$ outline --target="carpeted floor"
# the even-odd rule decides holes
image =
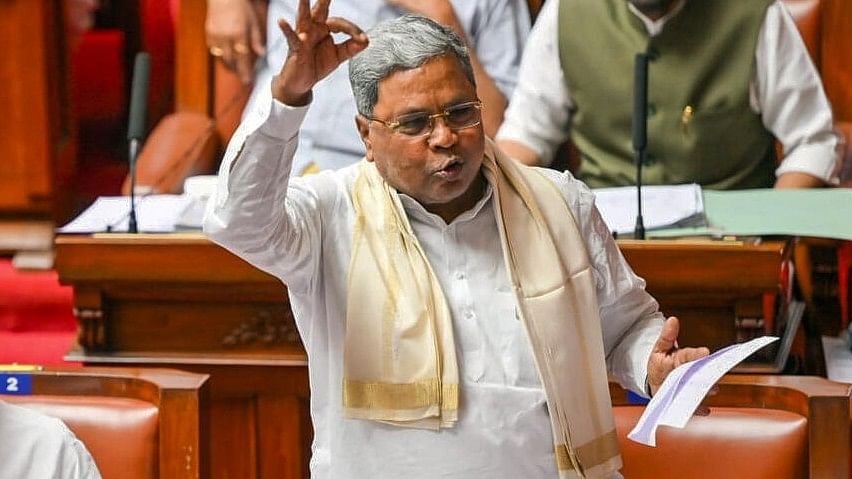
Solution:
[[[76,325],[72,309],[72,289],[59,284],[56,272],[52,271],[29,272],[15,270],[9,258],[0,258],[0,363],[19,363],[48,365],[65,364],[63,356],[73,346],[76,336]]]

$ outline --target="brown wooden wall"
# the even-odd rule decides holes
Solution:
[[[75,148],[75,133],[69,105],[68,71],[62,10],[63,0],[2,0],[0,4],[0,43],[3,47],[3,53],[0,57],[0,104],[4,109],[0,117],[0,151],[0,216],[54,217],[62,204],[61,193],[63,184],[73,173]]]

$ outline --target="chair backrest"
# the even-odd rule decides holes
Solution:
[[[631,479],[656,478],[747,478],[751,479],[848,478],[850,387],[816,377],[794,376],[757,376],[729,375],[721,381],[718,393],[707,400],[711,408],[710,416],[692,418],[684,429],[661,427],[657,432],[655,449],[627,440],[626,435],[636,424],[644,408],[629,403],[626,392],[614,383],[610,388],[614,407],[617,430],[624,463],[623,475]]]
[[[207,375],[167,369],[123,368],[54,368],[29,371],[6,370],[0,365],[0,400],[36,410],[64,421],[90,451],[104,479],[195,479],[206,476],[203,470],[206,439],[202,435],[207,413]]]

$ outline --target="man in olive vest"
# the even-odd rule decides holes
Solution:
[[[582,160],[577,176],[592,187],[632,185],[636,182],[632,148],[633,70],[636,53],[647,52],[650,56],[648,90],[648,148],[642,179],[649,184],[697,183],[712,189],[737,189],[767,187],[812,187],[832,183],[837,139],[833,131],[832,113],[816,70],[793,21],[783,4],[776,0],[551,0],[545,4],[525,50],[519,83],[497,137],[502,150],[526,164],[548,165],[559,145],[570,138],[581,152]],[[785,156],[780,164],[776,161],[774,141],[780,140]]]

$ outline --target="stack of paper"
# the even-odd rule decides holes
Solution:
[[[130,205],[129,196],[119,197],[100,197],[80,215],[69,223],[58,229],[58,233],[88,233],[111,232],[128,232]],[[136,213],[138,229],[141,232],[159,233],[175,231],[178,220],[194,199],[185,195],[149,195],[136,198]]]
[[[704,214],[704,205],[701,186],[695,184],[686,184],[682,185],[664,185],[642,186],[643,222],[646,230],[684,226],[701,226],[706,224]],[[594,190],[597,207],[611,231],[620,234],[632,233],[635,227],[637,212],[637,187],[600,188]]]

